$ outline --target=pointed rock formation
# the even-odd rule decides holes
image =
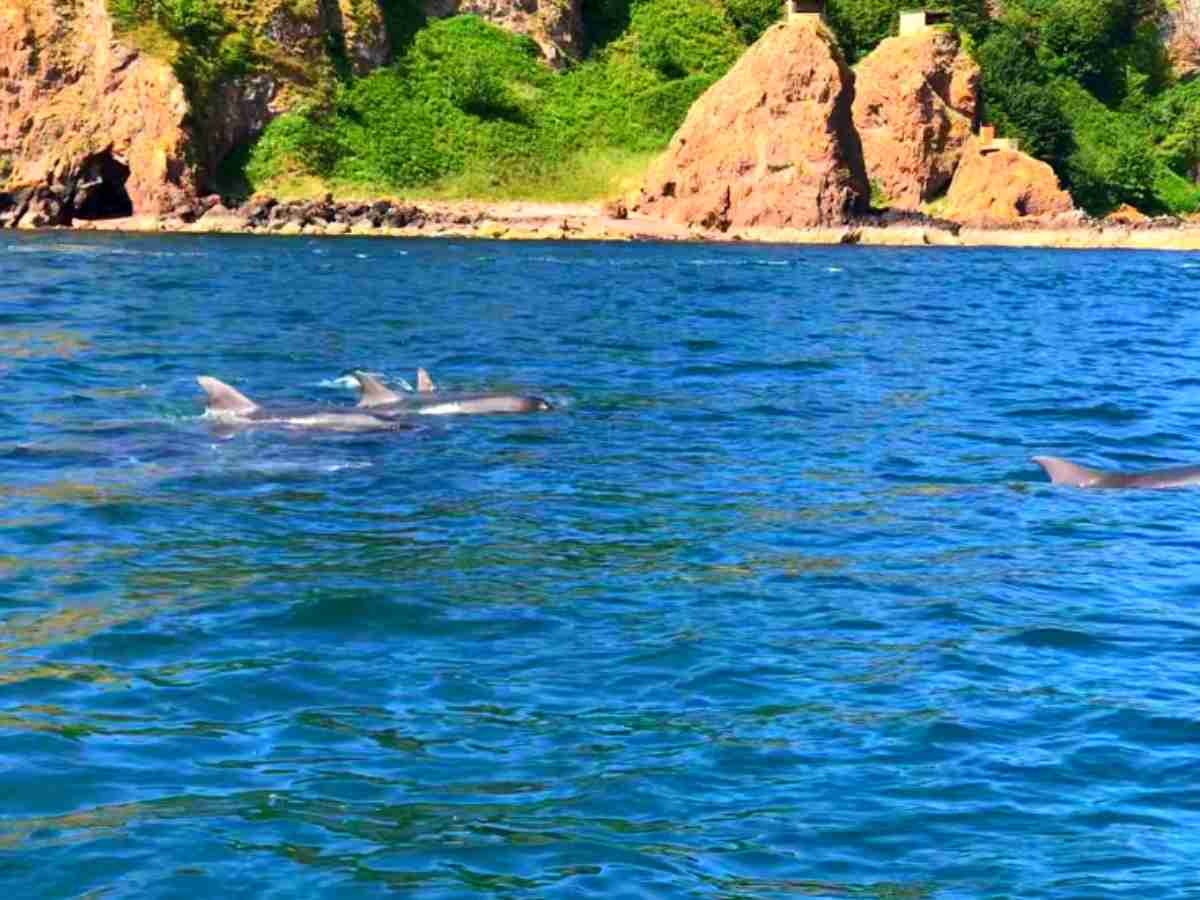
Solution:
[[[854,77],[844,61],[830,32],[813,16],[773,25],[741,58],[730,71],[695,102],[666,152],[652,165],[642,191],[639,210],[678,223],[723,230],[735,227],[815,227],[842,224],[867,201],[868,190],[859,142],[850,117]]]
[[[148,57],[115,40],[104,0],[78,0],[72,3],[5,3],[0,10],[0,121],[0,156],[8,161],[8,184],[28,189],[15,195],[27,207],[13,212],[12,221],[36,226],[68,223],[74,217],[90,218],[169,210],[195,196],[195,174],[188,160],[187,104],[182,87],[167,64]]]
[[[1017,224],[1026,219],[1043,219],[1075,211],[1070,194],[1061,189],[1057,176],[1050,165],[1016,150],[986,145],[977,138],[973,138],[966,147],[940,213],[944,217],[965,224],[980,226],[1001,226]]]
[[[928,29],[915,35],[887,38],[857,66],[853,115],[862,144],[868,177],[895,209],[914,210],[943,192],[951,180],[965,146],[975,129],[979,99],[980,68],[961,48],[956,34],[936,29]]]

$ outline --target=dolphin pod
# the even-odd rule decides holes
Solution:
[[[402,394],[393,392],[369,374],[358,371],[351,373],[359,385],[361,394],[358,406],[351,408],[334,408],[323,406],[270,408],[261,406],[231,386],[211,376],[197,376],[197,382],[206,395],[206,416],[228,426],[274,425],[278,427],[335,431],[394,430],[410,426],[409,419],[414,415],[474,414],[542,411],[552,409],[552,405],[540,397],[501,393],[445,394],[438,392],[426,369],[418,369],[416,394]]]
[[[1046,456],[1036,456],[1031,459],[1043,468],[1054,484],[1082,488],[1132,488],[1155,489],[1184,487],[1200,485],[1200,466],[1186,466],[1135,473],[1122,473],[1089,468],[1064,459]]]
[[[370,410],[405,411],[421,415],[477,414],[538,412],[552,409],[551,404],[541,397],[507,393],[451,393],[440,391],[434,384],[427,371],[422,368],[417,370],[417,391],[413,393],[398,393],[389,389],[372,376],[359,370],[351,373],[360,387],[360,397],[358,408]]]

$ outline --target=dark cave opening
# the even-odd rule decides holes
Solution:
[[[116,160],[109,150],[88,157],[81,166],[75,189],[73,217],[87,220],[110,219],[133,215],[133,206],[125,187],[130,174],[129,167]]]

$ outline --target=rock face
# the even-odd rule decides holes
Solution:
[[[279,102],[279,83],[268,74],[253,74],[216,86],[209,102],[204,131],[206,159],[217,165],[234,148],[260,134],[270,121],[283,110]]]
[[[538,43],[547,62],[556,67],[562,67],[572,60],[581,58],[585,44],[582,14],[582,0],[424,0],[424,12],[430,18],[441,18],[462,14],[474,14],[496,26],[517,33],[527,35]]]
[[[1200,70],[1200,0],[1176,0],[1161,5],[1162,15],[1159,21],[1160,32],[1167,49],[1168,56],[1176,73],[1182,77],[1190,77]]]
[[[391,48],[382,13],[378,0],[337,0],[336,5],[331,5],[330,10],[335,19],[331,24],[332,30],[341,31],[354,74],[361,76],[387,63],[391,55]]]
[[[860,135],[868,177],[896,209],[913,210],[942,192],[950,182],[965,146],[975,130],[979,101],[980,67],[961,49],[956,35],[935,28],[918,34],[886,39],[857,66],[853,111],[855,125]]]
[[[814,227],[842,224],[867,201],[868,191],[860,145],[850,117],[854,76],[844,62],[829,31],[818,22],[807,17],[772,26],[744,56],[694,104],[666,152],[650,167],[638,209],[683,224],[726,230],[735,227]]]
[[[946,197],[946,207],[940,212],[944,217],[966,224],[982,226],[1001,226],[1019,224],[1026,219],[1043,219],[1074,211],[1074,205],[1069,194],[1060,187],[1057,176],[1048,164],[1015,150],[1005,149],[986,150],[978,138],[973,138],[966,147]]]
[[[147,57],[116,40],[103,0],[61,0],[57,3],[20,1],[0,6],[0,122],[0,160],[7,160],[8,185],[27,188],[15,195],[29,204],[14,220],[28,224],[62,224],[74,217],[93,218],[132,212],[156,213],[173,208],[195,196],[195,173],[188,161],[187,104],[182,87],[166,63]]]

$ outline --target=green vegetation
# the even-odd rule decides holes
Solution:
[[[665,146],[696,98],[735,61],[742,49],[734,23],[705,0],[648,0],[633,7],[625,34],[587,61],[559,74],[545,67],[532,40],[508,33],[469,15],[428,23],[392,66],[340,84],[329,107],[312,107],[277,118],[254,146],[235,161],[249,190],[276,188],[283,179],[300,185],[308,175],[342,188],[370,184],[383,192],[420,190],[442,196],[591,198],[613,192],[629,181],[633,162],[643,166],[651,154]]]

